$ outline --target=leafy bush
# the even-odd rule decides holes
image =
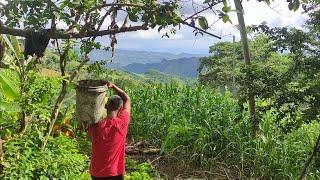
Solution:
[[[261,129],[261,133],[259,138],[255,142],[256,160],[257,168],[256,172],[263,172],[263,176],[267,177],[271,177],[285,179],[293,179],[299,177],[303,164],[306,160],[313,149],[316,140],[319,133],[320,125],[320,121],[314,121],[310,124],[306,124],[302,125],[302,127],[291,133],[287,134],[282,133],[278,127],[277,129],[276,119],[276,115],[272,110],[265,115],[265,117],[260,125]],[[320,178],[320,172],[318,166],[318,171],[315,165],[311,165],[309,171],[308,178],[313,179]]]
[[[29,78],[30,80],[27,85],[28,92],[27,90],[28,97],[27,99],[28,103],[27,110],[28,114],[32,114],[35,117],[37,117],[42,120],[47,120],[50,118],[51,110],[54,104],[55,98],[57,95],[58,90],[60,85],[60,79],[56,77],[47,77],[42,75],[38,73],[32,73]]]
[[[12,127],[19,117],[20,111],[19,103],[17,102],[20,98],[19,91],[18,75],[16,72],[9,70],[4,69],[0,69],[0,126],[7,127],[6,129],[7,131],[8,127]],[[2,132],[4,131],[0,131],[0,136],[5,134]]]
[[[158,179],[159,177],[159,176],[150,164],[145,162],[140,164],[135,161],[135,160],[128,158],[126,160],[126,165],[127,173],[125,177],[125,179],[140,180],[151,180],[157,177]]]
[[[61,136],[50,139],[47,147],[43,151],[38,148],[40,142],[36,135],[30,136],[30,133],[29,136],[25,136],[21,138],[13,139],[4,144],[5,156],[2,165],[4,166],[3,173],[1,178],[6,179],[55,179],[53,178],[62,179],[75,179],[89,177],[89,174],[86,172],[88,168],[88,157],[78,152],[76,141],[65,136]]]

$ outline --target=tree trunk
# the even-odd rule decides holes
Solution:
[[[53,128],[56,120],[60,111],[62,104],[64,98],[67,92],[67,88],[69,83],[68,84],[66,80],[63,80],[62,86],[61,90],[57,99],[53,110],[51,114],[50,122],[46,130],[46,135],[41,148],[44,149],[47,143],[48,139],[51,134]]]
[[[78,74],[80,70],[89,60],[88,53],[90,52],[85,52],[83,61],[81,63],[77,68],[71,75],[68,80],[64,80],[62,84],[62,88],[60,92],[59,96],[56,101],[54,108],[51,115],[50,122],[45,133],[46,135],[42,144],[41,147],[42,151],[44,149],[47,143],[49,136],[50,136],[59,112],[61,108],[63,100],[67,92],[68,85],[71,83]],[[65,68],[67,63],[66,59],[68,52],[70,49],[70,43],[68,40],[68,44],[64,51],[65,52],[61,55],[60,53],[60,65],[61,74],[64,78],[65,74]],[[99,31],[102,26],[102,23],[98,25],[97,31]],[[91,42],[95,40],[97,36],[95,36],[91,38]],[[57,44],[58,48],[59,52],[60,52],[58,42]]]
[[[86,57],[84,60],[77,68],[72,74],[68,80],[65,80],[63,81],[61,90],[57,99],[53,110],[51,114],[50,123],[47,128],[45,133],[46,135],[42,144],[41,149],[44,149],[50,136],[55,123],[62,105],[63,101],[64,98],[67,92],[67,89],[69,85],[74,79],[78,74],[80,70],[88,61],[87,57],[85,56]],[[64,70],[62,70],[62,75],[64,72]]]
[[[0,136],[0,163],[2,160],[4,155],[3,148],[2,143],[3,145],[3,141]],[[3,166],[4,165],[0,164],[0,176],[3,172]]]
[[[234,3],[236,8],[238,20],[241,39],[243,50],[244,61],[247,66],[250,66],[250,55],[249,50],[248,41],[245,23],[243,13],[244,13],[243,8],[241,4],[240,0],[234,0]],[[259,122],[255,116],[255,99],[253,95],[251,95],[251,90],[249,89],[248,103],[249,105],[249,113],[252,129],[251,133],[252,137],[256,137]]]
[[[68,85],[69,83],[67,79],[63,79],[62,84],[62,86],[59,95],[57,99],[53,110],[51,114],[50,121],[50,122],[47,127],[46,131],[46,135],[42,144],[41,149],[44,149],[47,143],[49,136],[50,136],[56,120],[60,111],[62,104],[64,98],[67,92]],[[65,74],[66,61],[67,55],[70,49],[70,44],[68,41],[68,45],[65,48],[63,54],[60,54],[60,65],[61,76],[64,77],[65,77],[66,73]],[[60,49],[59,52],[60,53]]]
[[[313,150],[312,154],[309,156],[302,169],[300,174],[300,178],[298,179],[302,180],[304,177],[307,171],[307,169],[309,166],[314,157],[316,157],[316,154],[319,153],[320,149],[320,133],[317,139],[314,147]]]
[[[20,126],[19,133],[21,137],[25,132],[29,123],[28,118],[27,120],[25,109],[22,109],[20,122]],[[26,107],[21,107],[24,108]]]
[[[18,132],[21,137],[25,132],[27,128],[28,124],[27,114],[26,110],[27,108],[27,93],[26,83],[28,78],[27,77],[27,73],[25,69],[24,62],[22,61],[19,66],[20,66],[19,78],[20,82],[20,93],[22,101],[20,102],[21,108],[20,125]]]

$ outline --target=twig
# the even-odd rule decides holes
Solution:
[[[202,29],[188,23],[184,21],[179,22],[181,23],[188,26],[193,28],[206,34],[212,36],[216,38],[221,39],[221,37],[214,34],[206,31]]]
[[[188,19],[192,18],[197,15],[207,10],[212,8],[214,6],[222,2],[223,1],[219,1],[215,3],[213,3],[207,7],[199,11],[188,17],[183,20],[183,21],[187,21]]]
[[[230,180],[230,178],[226,170],[225,171],[225,167],[224,170],[223,170],[228,180]]]
[[[123,3],[106,3],[108,4],[104,4],[91,8],[87,13],[87,15],[96,10],[101,9],[105,7],[112,6],[117,6],[122,7],[126,6],[129,7],[133,7],[146,8],[145,6],[141,4],[137,4]]]

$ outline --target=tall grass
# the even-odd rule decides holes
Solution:
[[[276,121],[276,116],[273,111],[269,111],[261,120],[259,136],[255,139],[250,138],[250,127],[247,114],[240,114],[237,102],[233,99],[229,93],[221,94],[201,86],[193,87],[184,86],[177,83],[169,84],[157,84],[132,90],[129,90],[133,102],[132,119],[129,132],[132,137],[147,140],[152,144],[162,148],[165,153],[170,153],[177,157],[194,165],[199,165],[205,169],[210,169],[215,168],[217,164],[221,164],[233,170],[236,177],[244,177],[282,179],[290,179],[298,177],[302,165],[311,150],[320,128],[320,122],[315,120],[313,124],[305,125],[301,128],[289,134],[284,134],[277,126]],[[320,176],[319,170],[314,166],[310,169],[309,178],[317,178]]]
[[[265,116],[260,126],[261,130],[260,137],[255,140],[255,156],[257,157],[256,162],[259,166],[256,171],[261,171],[265,177],[273,177],[278,178],[293,179],[298,178],[304,162],[312,151],[314,145],[320,130],[320,121],[314,121],[310,124],[305,124],[300,128],[288,134],[281,132],[277,127],[275,120],[275,115],[272,110],[265,115]],[[308,179],[320,179],[320,167],[314,163],[309,170]]]
[[[214,122],[218,123],[219,128],[223,128],[226,123],[231,123],[239,114],[235,101],[231,99],[229,94],[224,96],[211,92],[200,86],[195,88],[184,86],[174,82],[170,84],[157,84],[139,89],[129,90],[129,92],[132,98],[133,104],[132,120],[130,128],[130,135],[146,138],[150,140],[154,144],[160,145],[170,131],[176,126],[187,126],[194,123],[201,124],[208,129],[212,128]]]

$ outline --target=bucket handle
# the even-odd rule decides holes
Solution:
[[[101,93],[107,91],[108,89],[109,88],[105,86],[93,87],[85,87],[77,86],[77,89],[79,89],[90,92],[97,92]]]
[[[90,92],[100,92],[100,93],[104,92],[108,90],[108,87],[104,86],[103,87],[95,88],[88,88],[87,90]]]

